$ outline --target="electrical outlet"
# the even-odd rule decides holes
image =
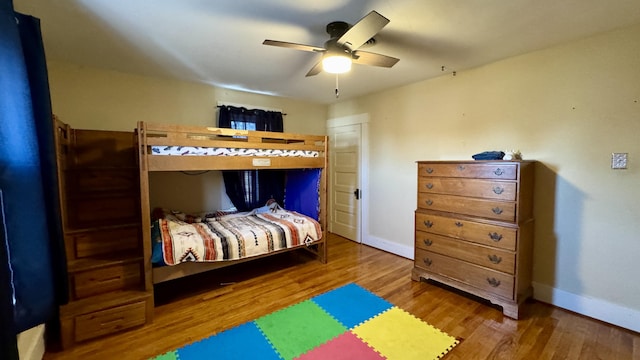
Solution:
[[[611,168],[614,169],[627,169],[627,157],[628,153],[612,153]]]

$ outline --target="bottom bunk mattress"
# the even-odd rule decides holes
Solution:
[[[285,210],[276,203],[248,212],[228,214],[212,214],[204,216],[190,216],[176,212],[163,212],[161,217],[153,222],[152,235],[153,247],[152,262],[156,265],[176,265],[183,262],[202,262],[227,261],[262,255],[284,249],[310,245],[322,239],[322,231],[319,222],[312,218],[293,211]]]

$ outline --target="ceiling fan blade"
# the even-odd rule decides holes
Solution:
[[[380,54],[362,51],[355,51],[354,54],[353,63],[367,65],[383,67],[389,68],[395,65],[400,59]]]
[[[344,45],[352,51],[356,50],[374,36],[385,26],[391,21],[375,11],[372,11],[361,19],[337,40],[338,44]]]
[[[322,71],[322,63],[323,62],[319,61],[312,67],[306,75],[306,77],[314,76],[318,74]]]
[[[324,52],[325,48],[308,45],[280,41],[270,40],[264,40],[262,45],[267,45],[276,46],[311,52]]]

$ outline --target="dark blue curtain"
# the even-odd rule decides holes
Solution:
[[[0,188],[0,296],[0,353],[9,360],[18,360],[18,355],[16,337],[16,329],[14,320],[13,305],[13,290],[11,273],[9,263],[9,258],[4,217],[2,210],[4,208],[3,201],[3,194]]]
[[[224,171],[223,176],[226,192],[235,207],[240,211],[248,211],[265,205],[268,200],[273,199],[282,205],[284,204],[285,182],[285,172],[281,170],[249,170],[247,171]],[[283,132],[283,117],[281,112],[268,111],[257,109],[247,109],[242,107],[226,106],[221,106],[219,110],[218,126],[227,128],[264,131]]]
[[[11,1],[0,0],[0,95],[0,189],[2,193],[3,239],[2,245],[8,256],[8,261],[0,255],[0,278],[9,278],[10,288],[8,292],[3,288],[1,305],[6,306],[8,297],[12,317],[2,317],[3,327],[10,328],[10,332],[3,331],[3,335],[14,340],[16,334],[39,324],[56,321],[58,304],[66,301],[64,256],[58,198],[53,125],[47,73],[39,19],[15,13]],[[1,308],[3,315],[8,309]]]

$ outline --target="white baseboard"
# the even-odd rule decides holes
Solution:
[[[17,339],[19,356],[20,360],[40,360],[43,358],[45,350],[45,341],[44,337],[45,331],[45,325],[42,324],[18,334]]]
[[[365,235],[363,238],[363,244],[391,253],[413,260],[414,256],[414,250],[413,246],[409,246],[403,245],[370,235]]]
[[[534,282],[534,298],[540,301],[589,317],[640,333],[640,311],[622,306],[599,299],[591,298],[567,292],[550,286],[545,284]]]

